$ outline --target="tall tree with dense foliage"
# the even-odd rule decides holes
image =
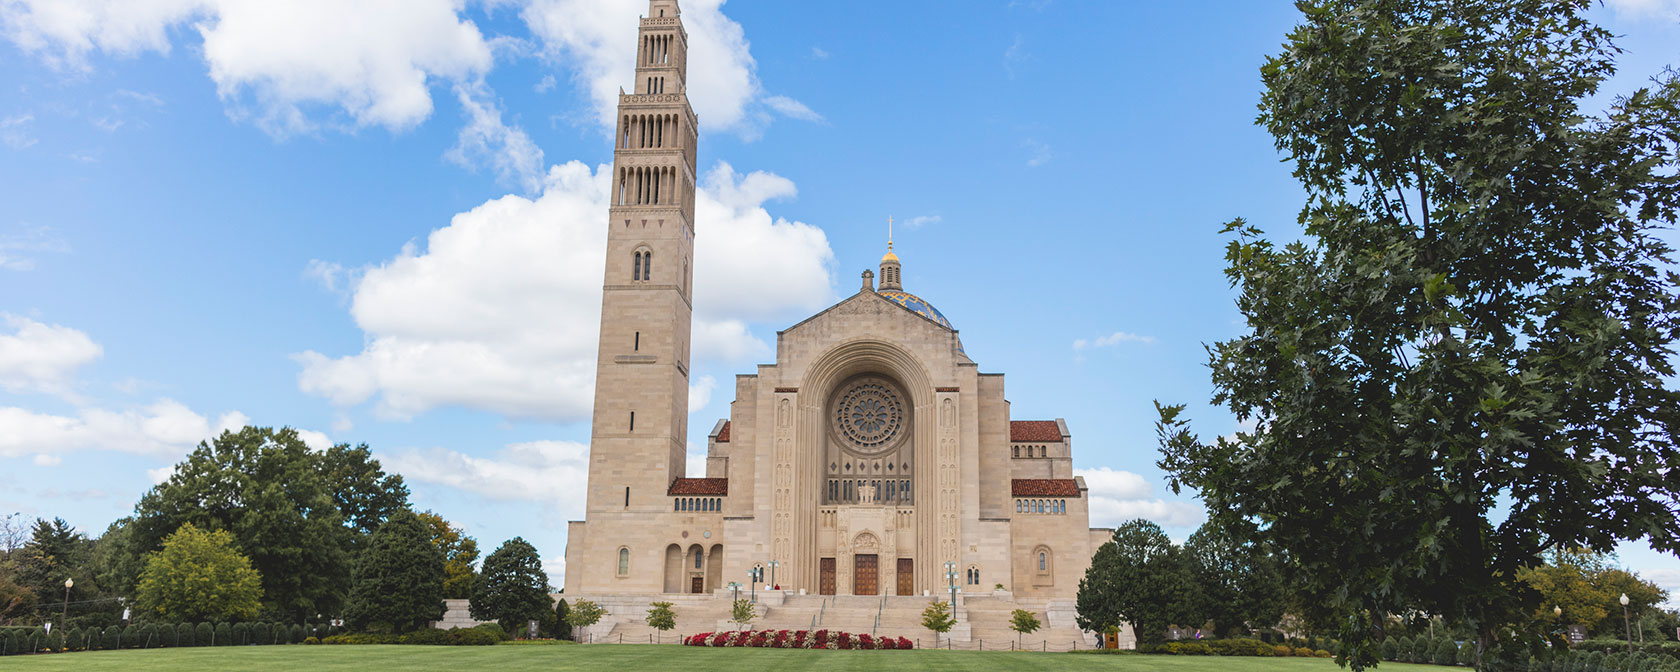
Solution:
[[[479,555],[476,540],[465,535],[462,529],[451,525],[439,514],[429,511],[417,514],[428,526],[433,544],[445,555],[445,571],[444,596],[448,599],[469,599],[477,573],[473,566]]]
[[[1139,518],[1120,525],[1094,555],[1076,595],[1076,622],[1084,630],[1101,632],[1110,627],[1131,623],[1139,643],[1153,643],[1163,640],[1168,625],[1198,622],[1194,607],[1199,598],[1183,551],[1174,545],[1158,525]]]
[[[1278,559],[1262,546],[1251,539],[1234,534],[1213,522],[1205,524],[1189,537],[1184,548],[1200,599],[1194,607],[1201,618],[1191,619],[1197,623],[1204,619],[1213,621],[1217,634],[1226,635],[1237,629],[1245,637],[1250,629],[1265,629],[1275,627],[1282,618],[1287,598]]]
[[[431,531],[427,523],[414,513],[404,510],[391,515],[363,545],[352,572],[352,587],[345,614],[351,629],[380,633],[405,633],[427,626],[428,621],[441,620],[446,610],[444,602],[445,561],[443,553],[431,541]]]
[[[262,583],[250,560],[236,551],[233,536],[224,530],[203,530],[188,522],[164,540],[162,550],[149,554],[138,584],[137,599],[139,610],[157,617],[164,622],[244,620],[255,617],[260,608]]]
[[[15,581],[33,595],[37,607],[45,612],[41,616],[55,619],[63,610],[67,592],[63,585],[66,579],[72,579],[75,585],[67,593],[72,606],[68,612],[73,616],[83,614],[104,595],[87,567],[94,543],[62,519],[56,518],[52,520],[36,519],[27,542],[13,555],[18,557]]]
[[[1309,620],[1338,631],[1342,654],[1356,670],[1375,663],[1386,614],[1427,612],[1474,629],[1479,664],[1542,643],[1539,597],[1516,577],[1553,548],[1610,549],[1621,540],[1647,539],[1658,550],[1680,551],[1680,394],[1668,384],[1680,325],[1680,285],[1658,231],[1673,224],[1680,197],[1676,153],[1680,138],[1680,82],[1670,73],[1591,119],[1579,107],[1615,69],[1611,35],[1586,19],[1590,0],[1302,0],[1303,22],[1264,67],[1260,120],[1291,159],[1309,198],[1299,217],[1306,239],[1278,246],[1241,219],[1229,224],[1228,270],[1249,332],[1209,348],[1215,401],[1255,428],[1208,444],[1196,439],[1176,406],[1161,407],[1162,461],[1174,488],[1196,488],[1217,520],[1282,552],[1291,585],[1303,591]]]
[[[518,536],[505,543],[486,558],[469,602],[470,615],[475,619],[497,621],[507,632],[524,632],[529,620],[542,620],[553,604],[548,592],[548,581],[536,549]],[[574,612],[580,607],[580,603],[573,608]]]
[[[406,504],[407,490],[400,480],[384,477],[377,462],[366,459],[365,450],[340,445],[323,452],[312,451],[292,429],[246,427],[200,444],[165,482],[153,488],[137,503],[130,548],[137,554],[158,548],[163,537],[188,521],[203,529],[227,530],[263,577],[264,612],[287,621],[337,612],[349,588],[350,561],[361,530],[398,498]]]

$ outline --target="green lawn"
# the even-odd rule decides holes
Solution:
[[[1183,672],[1234,672],[1282,670],[1333,672],[1340,669],[1329,659],[1192,657],[948,651],[799,651],[764,649],[719,649],[692,647],[632,645],[452,647],[433,646],[292,646],[281,646],[105,651],[0,658],[0,669],[33,671],[59,670],[140,672],[186,670],[382,670],[436,670],[452,672],[481,669],[550,671],[555,670],[663,670],[667,672],[845,670],[909,672],[919,670],[1167,670]],[[1385,663],[1380,670],[1441,670],[1425,666]]]

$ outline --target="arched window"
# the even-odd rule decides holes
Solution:
[[[1013,458],[1020,458],[1020,447],[1016,445],[1013,449]]]
[[[1038,571],[1042,573],[1047,571],[1047,552],[1040,551],[1038,555]]]
[[[694,555],[694,569],[698,570],[702,569],[702,565],[703,557],[701,553],[697,546]]]
[[[630,552],[627,547],[621,547],[618,552],[618,563],[617,572],[618,576],[625,576],[629,574]]]

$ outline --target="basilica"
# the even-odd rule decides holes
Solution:
[[[705,222],[694,222],[697,122],[686,91],[687,38],[675,0],[653,0],[640,23],[634,88],[619,97],[603,303],[584,520],[569,523],[564,590],[567,595],[637,597],[722,594],[727,588],[795,595],[932,596],[981,593],[1070,604],[1093,553],[1111,531],[1089,527],[1087,486],[1072,473],[1072,436],[1065,420],[1013,420],[1002,374],[984,372],[965,346],[953,321],[902,283],[902,263],[889,241],[877,269],[865,270],[854,294],[777,334],[774,361],[737,376],[728,417],[717,421],[708,438],[705,478],[686,478],[692,281],[694,237],[707,235]]]

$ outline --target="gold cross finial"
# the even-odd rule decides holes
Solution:
[[[892,226],[893,220],[890,214],[888,218],[889,228],[889,251],[892,247],[893,238],[892,233]]]

